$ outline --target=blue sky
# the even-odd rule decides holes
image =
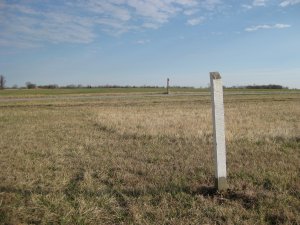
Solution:
[[[219,71],[223,77],[225,86],[253,84],[280,84],[294,88],[300,88],[300,0],[242,0],[238,1],[212,0],[72,0],[0,0],[0,73],[6,77],[7,86],[17,85],[22,86],[28,81],[38,84],[52,84],[65,85],[69,84],[98,85],[112,84],[123,85],[164,85],[168,76],[172,85],[197,86],[208,86],[210,71]]]

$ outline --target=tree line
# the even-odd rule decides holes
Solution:
[[[145,85],[141,86],[129,85],[121,86],[123,85],[99,85],[95,86],[89,85],[84,85],[78,84],[80,85],[74,85],[72,84],[64,86],[60,86],[56,84],[42,85],[37,85],[33,83],[29,82],[26,83],[26,88],[29,89],[33,89],[37,88],[44,89],[54,89],[58,88],[67,89],[86,88],[165,88],[162,86],[153,86]]]
[[[4,76],[2,75],[0,75],[0,89],[4,89],[5,87],[5,85],[6,81]]]
[[[30,89],[37,89],[35,88],[44,89],[49,89],[64,88],[68,89],[83,88],[165,88],[164,86],[146,85],[139,86],[133,85],[108,85],[110,84],[93,86],[91,85],[82,85],[80,84],[76,85],[72,84],[63,86],[60,86],[56,84],[40,85],[35,84],[31,82],[26,82],[25,84],[25,88]],[[236,86],[228,87],[224,86],[224,88],[229,89],[288,89],[288,87],[285,87],[281,85],[271,84],[267,84],[269,85],[254,85],[240,86]],[[6,80],[4,76],[0,74],[0,89],[4,89],[5,88]],[[193,88],[195,87],[185,86],[172,86],[172,88]],[[18,88],[17,85],[14,85],[13,88]]]
[[[224,85],[224,88],[235,89],[288,89],[288,87],[285,87],[281,85],[271,84],[267,84],[269,85],[251,85],[243,86],[239,86],[225,87]]]

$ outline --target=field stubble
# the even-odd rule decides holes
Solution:
[[[300,150],[300,129],[299,125],[300,111],[299,95],[275,95],[269,96],[225,96],[225,112],[229,191],[222,193],[215,193],[213,189],[212,132],[210,98],[206,96],[179,96],[102,99],[61,100],[40,102],[12,103],[0,103],[0,120],[1,137],[0,142],[0,223],[5,224],[300,224],[300,183],[299,178]]]

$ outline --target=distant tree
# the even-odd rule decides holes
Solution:
[[[35,89],[36,88],[36,84],[34,84],[30,82],[26,82],[26,85],[27,89]]]
[[[57,84],[50,84],[48,85],[39,85],[38,88],[47,89],[55,89],[59,87]]]
[[[6,80],[5,81],[5,77],[2,75],[0,75],[0,89],[4,89]]]
[[[268,85],[250,85],[246,86],[246,89],[284,89],[284,87],[280,85],[270,84]]]
[[[65,86],[65,88],[73,89],[76,88],[76,85],[72,84]]]

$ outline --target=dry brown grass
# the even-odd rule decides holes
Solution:
[[[225,96],[226,131],[228,167],[230,190],[224,193],[213,193],[212,139],[210,97],[201,96],[179,96],[119,98],[108,99],[54,100],[20,103],[0,103],[0,110],[0,224],[300,224],[300,199],[299,165],[300,161],[300,130],[299,126],[300,110],[299,94],[285,94],[287,95],[233,96]]]

